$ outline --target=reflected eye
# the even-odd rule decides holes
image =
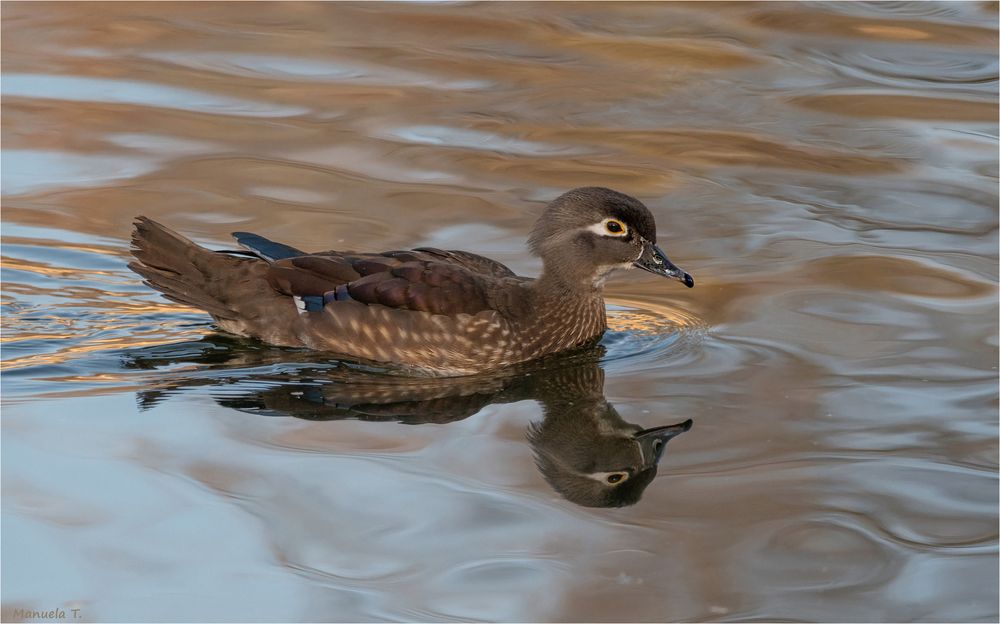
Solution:
[[[613,219],[608,219],[604,221],[604,226],[607,232],[614,235],[621,235],[625,233],[626,229],[624,225],[620,221]]]
[[[616,472],[608,474],[606,478],[606,482],[610,484],[616,484],[621,482],[627,479],[628,475],[626,472]]]

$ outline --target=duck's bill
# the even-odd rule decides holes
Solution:
[[[647,242],[644,246],[642,254],[633,264],[637,267],[655,274],[670,278],[681,282],[686,286],[690,288],[694,286],[694,281],[691,275],[674,265],[660,248],[654,244]]]
[[[691,429],[693,421],[689,419],[681,423],[642,430],[634,434],[634,438],[639,445],[644,461],[650,465],[655,465],[662,456],[664,447],[669,440]]]

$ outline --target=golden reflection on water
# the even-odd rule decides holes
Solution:
[[[3,324],[4,620],[16,609],[83,608],[86,620],[242,619],[683,621],[688,620],[997,621],[997,5],[993,3],[290,3],[8,3],[3,5]],[[405,248],[426,245],[479,251],[529,275],[540,268],[522,244],[543,203],[571,187],[598,183],[641,197],[658,219],[658,244],[698,282],[691,291],[635,271],[610,280],[605,396],[627,420],[646,426],[695,419],[640,503],[622,511],[583,510],[556,496],[537,472],[524,432],[540,408],[529,400],[491,403],[461,421],[420,426],[268,417],[228,409],[220,397],[320,383],[330,364],[308,354],[215,337],[205,315],[159,298],[125,268],[131,219],[144,213],[214,248],[231,247],[233,230],[249,230],[308,250]]]

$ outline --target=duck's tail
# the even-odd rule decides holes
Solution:
[[[250,265],[265,262],[259,259],[231,255],[212,251],[198,245],[185,237],[146,217],[140,216],[136,218],[131,251],[136,259],[127,266],[145,279],[144,283],[161,292],[170,300],[201,309],[220,320],[236,319],[239,315],[232,302],[234,286],[246,287],[252,269]]]

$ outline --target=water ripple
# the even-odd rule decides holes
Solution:
[[[179,109],[221,115],[257,117],[287,117],[305,114],[309,109],[253,101],[226,96],[215,95],[191,89],[180,88],[158,83],[133,80],[63,75],[18,73],[5,72],[0,83],[0,91],[7,98],[13,97],[46,100],[100,102],[127,105]]]
[[[840,3],[697,3],[483,3],[461,11],[452,3],[216,3],[6,3],[3,7],[3,515],[3,611],[80,607],[87,620],[462,621],[997,621],[997,36],[995,3]],[[661,246],[698,281],[694,290],[634,272],[608,282],[609,330],[597,348],[533,363],[534,369],[431,382],[214,333],[207,315],[164,301],[126,268],[130,219],[144,213],[200,240],[228,246],[230,230],[253,230],[305,249],[437,247],[476,250],[531,275],[541,266],[524,252],[524,238],[545,202],[573,186],[608,185],[638,196],[654,213]],[[603,405],[643,429],[693,419],[636,505],[613,509],[574,506],[541,470],[527,431],[555,396],[574,418]],[[583,417],[571,421],[563,450],[582,456]]]

